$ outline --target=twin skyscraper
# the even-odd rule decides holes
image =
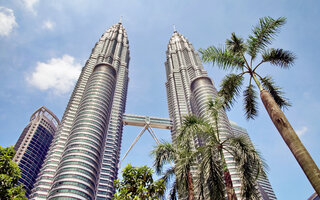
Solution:
[[[62,119],[59,125],[30,195],[29,199],[47,199],[54,200],[58,199],[77,200],[81,199],[98,200],[111,200],[114,193],[113,181],[117,178],[123,127],[123,117],[125,112],[128,84],[128,77],[130,56],[129,45],[127,34],[122,24],[118,23],[109,28],[101,37],[92,50],[91,54],[84,67],[73,91]],[[216,98],[217,92],[212,81],[204,70],[199,56],[189,41],[182,35],[175,31],[170,39],[166,53],[167,59],[165,63],[167,80],[166,85],[169,112],[169,116],[173,123],[171,131],[173,142],[176,137],[177,130],[181,125],[184,116],[192,113],[204,117],[208,98]],[[225,113],[222,113],[219,122],[225,135],[230,134],[234,131]],[[276,199],[268,181],[264,180],[259,185],[265,193],[265,199]],[[238,178],[234,175],[233,180],[236,187]]]

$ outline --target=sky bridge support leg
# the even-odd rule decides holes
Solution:
[[[160,144],[160,142],[152,128],[149,126],[148,127],[147,131],[148,129],[148,131],[154,139],[157,144]]]
[[[140,138],[148,127],[148,125],[145,125],[144,127],[139,134],[135,139],[131,146],[130,146],[128,150],[124,156],[119,163],[118,169],[119,167],[119,169],[121,168],[121,164],[122,162],[128,154],[130,151]]]

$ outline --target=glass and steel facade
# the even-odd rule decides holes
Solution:
[[[42,107],[32,114],[31,118],[29,123],[23,131],[18,140],[14,148],[16,151],[13,161],[17,163],[20,169],[21,173],[21,178],[19,179],[19,183],[24,184],[26,191],[27,198],[30,194],[35,182],[48,150],[50,145],[53,138],[59,122],[58,118],[50,111],[46,107],[42,106]]]
[[[96,44],[82,71],[71,96],[57,132],[41,170],[34,188],[32,191],[31,199],[111,199],[114,192],[113,181],[117,178],[118,166],[122,133],[122,116],[125,110],[128,82],[129,52],[129,44],[126,31],[120,22],[112,26],[104,33]]]

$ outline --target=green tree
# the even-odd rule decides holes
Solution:
[[[241,195],[243,199],[259,199],[259,193],[256,187],[256,181],[260,174],[264,174],[263,166],[266,165],[261,161],[260,156],[250,141],[245,136],[235,136],[231,135],[225,136],[220,135],[218,124],[219,102],[217,101],[209,101],[209,112],[211,116],[213,116],[212,120],[205,120],[194,115],[185,116],[182,127],[186,127],[189,131],[182,131],[178,138],[198,138],[199,142],[199,146],[196,153],[199,166],[199,172],[197,184],[200,199],[212,199],[216,200],[225,198],[225,190],[229,200],[237,200],[236,195],[232,183],[231,177],[225,160],[224,153],[227,152],[231,154],[236,162],[236,166],[241,178]],[[208,191],[209,196],[205,195],[205,191]]]
[[[249,37],[246,42],[234,33],[231,34],[231,38],[226,40],[226,47],[219,48],[211,46],[206,49],[199,50],[202,55],[203,62],[210,62],[225,70],[240,72],[236,74],[232,73],[226,76],[221,83],[221,88],[218,94],[225,100],[225,109],[230,109],[235,99],[239,94],[244,80],[244,75],[249,75],[249,84],[243,92],[245,104],[246,115],[247,119],[254,118],[257,114],[257,94],[251,80],[255,82],[260,93],[260,97],[272,121],[291,151],[306,175],[318,195],[320,195],[320,171],[308,152],[298,137],[287,119],[281,109],[290,105],[274,82],[270,76],[262,76],[256,71],[265,63],[269,63],[272,65],[287,69],[294,63],[295,57],[292,52],[278,48],[268,48],[272,41],[286,21],[283,17],[276,19],[269,17],[265,17],[260,19],[258,24],[253,28],[253,32]],[[261,57],[260,61],[256,61],[259,54]]]
[[[191,149],[191,140],[188,141],[190,142],[186,142],[184,148],[179,144],[172,145],[167,142],[163,142],[155,147],[155,148],[152,152],[155,158],[154,165],[158,174],[163,174],[162,178],[165,182],[167,184],[173,176],[175,176],[175,180],[173,184],[169,195],[171,200],[177,199],[177,194],[183,196],[187,196],[189,200],[194,200],[194,187],[192,178],[191,173],[191,168],[195,165],[194,161],[195,155],[194,157],[195,152]],[[168,164],[173,165],[174,162],[176,164],[165,171],[164,172],[164,167]]]
[[[1,199],[6,200],[26,200],[25,194],[25,190],[23,189],[24,185],[18,185],[18,181],[21,175],[20,170],[17,164],[12,161],[13,156],[15,155],[15,151],[12,146],[5,148],[4,148],[0,146],[0,195]]]
[[[159,199],[163,196],[166,189],[165,185],[164,180],[160,179],[160,180],[154,182],[152,177],[153,171],[152,169],[146,166],[140,167],[134,167],[129,164],[122,170],[123,181],[119,179],[115,181],[115,186],[118,192],[114,196],[114,200],[133,200],[131,199],[140,200],[150,200]]]

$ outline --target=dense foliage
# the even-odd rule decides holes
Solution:
[[[121,171],[123,179],[121,180],[119,179],[115,181],[115,186],[118,192],[114,196],[114,200],[150,200],[161,199],[165,192],[166,187],[163,180],[153,181],[153,176],[152,178],[153,170],[147,166],[139,167],[134,167],[129,164]]]
[[[211,199],[216,200],[224,199],[227,193],[228,200],[235,200],[237,199],[225,158],[224,151],[232,156],[238,173],[241,180],[241,198],[253,200],[260,198],[256,183],[258,177],[264,174],[264,169],[265,163],[263,163],[258,152],[255,149],[253,145],[247,137],[243,135],[235,136],[226,132],[222,133],[220,130],[219,119],[219,114],[222,110],[222,105],[219,100],[208,102],[208,118],[206,119],[192,115],[185,116],[181,127],[178,131],[178,136],[174,145],[165,142],[158,145],[152,152],[155,158],[154,165],[158,174],[163,173],[163,178],[167,184],[172,177],[175,176],[175,180],[169,195],[169,199],[174,200],[179,196],[184,198],[186,197],[190,200],[198,199],[203,200]],[[176,164],[164,172],[164,165],[174,163]],[[196,145],[195,138],[199,139]]]
[[[23,190],[23,185],[18,185],[18,181],[21,175],[20,170],[16,163],[13,162],[12,159],[15,154],[15,151],[12,146],[5,148],[4,148],[0,146],[0,194],[1,200],[26,200],[25,193],[24,188]]]

